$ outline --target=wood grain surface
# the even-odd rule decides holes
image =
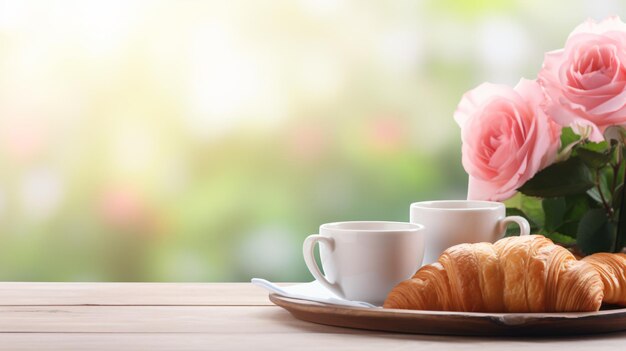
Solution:
[[[238,306],[245,305],[272,305],[262,290],[247,283],[221,283],[217,284],[203,283],[45,283],[23,282],[1,282],[0,287],[0,305],[178,305],[217,305],[221,306],[232,305]]]
[[[246,283],[185,284],[139,283],[0,283],[0,350],[321,350],[468,350],[472,349],[491,350],[621,350],[626,344],[626,333],[533,338],[523,337],[471,337],[400,334],[334,327],[298,320],[285,310],[270,303],[266,291]]]

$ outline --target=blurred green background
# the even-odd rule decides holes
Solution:
[[[319,0],[283,1],[0,1],[0,280],[69,281],[245,281],[255,276],[281,281],[311,280],[301,257],[301,242],[322,223],[343,220],[408,220],[408,204],[417,200],[464,198],[467,180],[461,165],[459,131],[451,116],[463,92],[484,81],[515,84],[521,76],[535,78],[545,51],[561,47],[570,31],[587,17],[599,19],[625,10],[621,1],[451,1],[341,1]]]

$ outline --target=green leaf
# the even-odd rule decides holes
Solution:
[[[588,254],[592,254],[598,252],[611,252],[614,243],[615,231],[604,210],[602,209],[591,209],[584,215],[579,224],[577,236],[577,243],[583,253]]]
[[[518,190],[526,195],[542,197],[557,197],[577,194],[582,193],[591,188],[594,184],[591,172],[584,162],[577,157],[572,157],[562,162],[556,163],[539,172],[522,186]]]
[[[559,151],[561,151],[571,144],[580,140],[581,139],[580,135],[577,134],[573,132],[572,128],[568,127],[561,129],[561,134],[560,138],[561,142],[561,146]]]
[[[600,143],[593,143],[591,142],[583,144],[575,150],[576,155],[588,166],[591,168],[600,168],[608,164],[611,159],[612,155],[612,149],[608,145],[607,141],[604,141]]]
[[[545,219],[544,228],[548,231],[553,231],[563,224],[566,211],[566,200],[562,197],[557,198],[547,198],[543,199],[542,203],[542,207],[545,215]]]
[[[577,151],[584,150],[585,150],[598,153],[604,153],[608,152],[610,148],[608,143],[605,141],[601,141],[603,142],[586,142],[580,145],[577,149]]]
[[[593,187],[586,192],[588,196],[594,200],[597,204],[602,204],[602,200],[598,189],[597,187]]]
[[[566,235],[572,238],[575,238],[578,230],[579,222],[583,216],[590,208],[590,202],[589,197],[584,194],[576,195],[565,197],[566,209],[563,220],[563,223],[554,230],[561,234]]]
[[[563,128],[561,132],[561,138],[560,136],[561,145],[557,154],[556,160],[559,162],[568,159],[571,155],[575,147],[582,142],[580,135],[574,133],[572,129],[568,127],[569,128]]]
[[[612,200],[613,193],[612,192],[611,185],[613,181],[614,173],[612,167],[604,167],[599,171],[599,175],[598,180],[601,190],[604,195],[605,200],[610,204]]]
[[[557,232],[570,237],[573,239],[576,238],[580,220],[573,220],[571,221],[567,221],[565,222],[555,230]]]
[[[580,194],[576,195],[565,197],[566,207],[565,221],[580,220],[590,207],[589,201],[588,197],[584,194]]]

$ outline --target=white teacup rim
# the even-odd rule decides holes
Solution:
[[[506,207],[503,203],[494,201],[476,200],[431,200],[427,201],[423,201],[415,202],[410,205],[411,208],[417,208],[425,210],[450,211],[471,211],[492,210]]]
[[[342,221],[338,222],[325,223],[320,226],[320,230],[328,230],[342,232],[397,232],[418,231],[424,228],[424,226],[416,223],[392,221]]]

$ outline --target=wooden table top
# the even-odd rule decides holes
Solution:
[[[626,333],[554,338],[490,338],[393,334],[340,328],[313,324],[297,320],[287,312],[271,304],[265,291],[248,283],[0,283],[0,350],[229,350],[233,349],[254,350],[270,349],[275,350],[435,350],[471,349],[492,350],[614,350],[625,349]]]

